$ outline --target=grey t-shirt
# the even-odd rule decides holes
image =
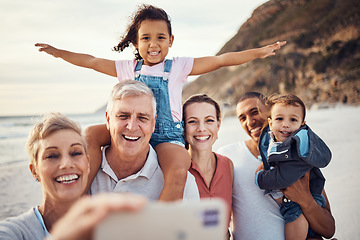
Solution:
[[[8,218],[0,222],[0,240],[12,240],[16,239],[27,240],[38,240],[45,239],[46,234],[44,229],[37,218],[33,208],[27,212],[15,217]]]

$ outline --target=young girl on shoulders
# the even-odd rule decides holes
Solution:
[[[172,59],[165,59],[174,40],[171,27],[170,18],[164,10],[151,5],[141,5],[136,12],[121,41],[113,50],[121,52],[132,44],[135,48],[135,59],[116,61],[98,58],[87,54],[81,54],[55,48],[47,44],[38,43],[34,45],[40,47],[38,51],[43,51],[55,57],[59,57],[72,64],[82,67],[89,68],[108,75],[116,77],[121,81],[128,79],[133,79],[144,82],[153,90],[157,103],[157,117],[155,130],[150,143],[155,149],[158,155],[159,162],[164,174],[165,185],[159,199],[167,201],[181,199],[186,179],[186,175],[190,165],[190,157],[184,146],[181,97],[183,85],[187,82],[187,76],[204,74],[218,69],[222,67],[238,65],[248,62],[257,58],[263,58],[274,55],[276,50],[287,43],[279,42],[263,47],[237,52],[231,52],[220,55],[197,58],[185,57],[176,57]],[[89,128],[88,133],[97,135],[95,142],[93,137],[86,137],[93,140],[89,144],[89,151],[91,158],[91,165],[90,182],[95,176],[101,164],[101,157],[100,146],[110,143],[110,138],[105,125]]]

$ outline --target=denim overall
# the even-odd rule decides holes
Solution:
[[[159,144],[165,142],[173,143],[179,145],[184,146],[184,131],[183,122],[174,122],[171,112],[170,103],[168,84],[168,79],[172,65],[172,60],[167,59],[165,62],[164,73],[163,77],[154,76],[146,75],[141,75],[140,72],[143,62],[143,60],[139,60],[135,68],[135,80],[145,83],[153,92],[156,102],[157,107],[156,108],[157,120],[156,118],[155,130],[151,137],[150,144],[154,147]]]

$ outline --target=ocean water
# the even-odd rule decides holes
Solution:
[[[41,116],[17,116],[15,117],[0,117],[0,167],[9,166],[20,163],[26,162],[28,161],[28,157],[25,149],[25,145],[30,131],[32,127],[35,123],[41,119]],[[81,125],[83,130],[89,125],[96,124],[105,123],[105,114],[83,114],[81,115],[68,115],[68,117],[77,122]]]

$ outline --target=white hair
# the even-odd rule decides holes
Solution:
[[[156,100],[151,89],[145,84],[139,81],[133,80],[124,80],[114,86],[110,96],[110,98],[107,105],[107,111],[110,112],[112,111],[114,103],[116,100],[120,100],[126,97],[133,96],[139,96],[146,95],[150,97],[152,101],[153,110],[154,118],[156,115]]]

